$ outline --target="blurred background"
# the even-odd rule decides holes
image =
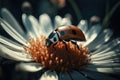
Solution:
[[[40,14],[45,13],[49,14],[50,18],[51,16],[52,21],[56,15],[59,15],[63,17],[68,13],[72,15],[72,24],[77,25],[78,23],[81,19],[85,19],[90,20],[90,19],[92,16],[96,16],[100,17],[101,22],[102,22],[107,12],[109,13],[110,11],[119,0],[89,0],[91,1],[87,0],[34,0],[36,1],[30,0],[0,0],[0,8],[3,8],[4,7],[11,11],[11,12],[20,23],[22,24],[21,21],[21,16],[24,11],[22,9],[22,4],[26,1],[30,2],[32,10],[31,11],[32,14],[37,18],[38,18]],[[118,28],[120,27],[120,6],[118,6],[116,10],[115,10],[113,14],[110,18],[110,23],[109,27],[113,29],[117,36],[119,33],[120,32]],[[77,6],[77,10],[76,8]]]
[[[81,19],[83,19],[90,20],[92,16],[98,16],[100,18],[100,22],[101,24],[107,14],[111,11],[113,7],[117,4],[119,0],[0,0],[0,9],[4,7],[7,8],[11,12],[21,25],[23,25],[21,20],[21,16],[23,12],[29,13],[33,15],[38,19],[40,14],[47,13],[51,18],[53,22],[56,15],[60,15],[61,17],[68,16],[71,18],[72,22],[72,24],[77,25]],[[14,66],[17,62],[12,61],[4,59],[0,60],[0,80],[34,80],[38,78],[42,74],[38,72],[36,73],[31,73],[16,71],[14,70]],[[120,37],[120,6],[118,6],[115,10],[114,12],[109,19],[110,24],[108,25],[107,26],[111,28],[114,32],[114,38],[119,37]],[[30,11],[25,11],[23,3],[25,3],[23,2],[27,1],[31,4],[30,9]],[[71,15],[65,15],[69,13]]]

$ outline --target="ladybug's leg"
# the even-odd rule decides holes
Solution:
[[[53,48],[55,48],[55,46],[57,43],[57,42],[53,44]]]
[[[62,40],[62,41],[65,45],[67,51],[67,45],[65,40]]]
[[[72,40],[71,39],[71,43],[72,43],[77,46],[78,49],[80,50],[80,49],[76,41]]]
[[[65,45],[67,51],[67,45],[65,40],[60,41],[63,42]],[[53,48],[55,48],[55,46],[57,43],[57,42],[53,44]]]

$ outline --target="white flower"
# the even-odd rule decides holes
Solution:
[[[43,74],[40,78],[40,80],[90,80],[88,79],[97,80],[116,80],[110,76],[104,75],[101,73],[116,74],[120,74],[120,38],[115,39],[111,41],[110,40],[111,37],[113,33],[110,29],[103,29],[101,25],[99,24],[91,26],[93,27],[88,27],[87,22],[86,20],[81,20],[78,25],[78,27],[82,30],[86,37],[87,41],[82,43],[83,46],[87,46],[92,55],[90,63],[82,70],[76,70],[72,69],[64,72],[58,72],[55,70],[49,70],[49,69],[43,73]],[[43,35],[48,36],[52,30],[53,31],[57,26],[64,25],[71,25],[71,21],[67,18],[61,18],[60,16],[56,16],[54,20],[54,24],[52,24],[50,17],[46,14],[41,14],[38,21],[34,16],[30,15],[23,14],[22,16],[22,20],[26,30],[25,32],[22,28],[12,15],[7,9],[3,8],[1,12],[2,12],[2,18],[0,18],[0,24],[2,27],[13,39],[10,39],[0,34],[0,56],[17,61],[21,61],[22,62],[15,66],[18,69],[27,71],[31,72],[35,72],[43,69],[44,67],[39,64],[41,63],[33,62],[34,60],[32,56],[25,51],[24,46],[30,46],[30,43],[28,42],[31,37],[35,39],[41,35]]]

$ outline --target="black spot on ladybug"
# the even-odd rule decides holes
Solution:
[[[53,39],[55,43],[57,40],[56,38]]]
[[[77,34],[75,30],[72,30],[72,32],[75,36]]]
[[[64,36],[62,35],[65,35],[65,33],[66,32],[62,31],[61,30],[60,35]]]

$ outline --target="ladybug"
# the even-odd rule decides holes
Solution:
[[[52,44],[55,44],[59,41],[63,41],[65,44],[66,41],[70,41],[76,45],[77,45],[76,41],[86,41],[86,39],[83,33],[78,27],[73,25],[67,26],[68,25],[65,25],[58,27],[52,32],[50,34],[46,40],[46,45],[49,46]]]

